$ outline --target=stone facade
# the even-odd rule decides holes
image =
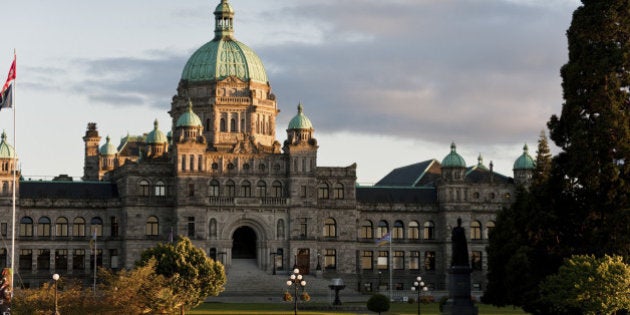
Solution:
[[[322,167],[317,165],[318,144],[314,136],[314,129],[300,105],[281,146],[275,133],[278,108],[270,84],[232,75],[209,80],[182,79],[172,100],[170,132],[165,138],[155,122],[153,131],[144,135],[124,137],[116,148],[108,143],[99,148],[101,138],[96,123],[89,123],[84,137],[85,157],[83,182],[61,177],[50,182],[21,180],[17,191],[16,254],[17,281],[27,286],[36,286],[50,279],[51,273],[91,280],[94,261],[91,246],[96,245],[96,264],[114,269],[131,268],[143,250],[160,242],[168,242],[179,235],[188,237],[211,257],[229,266],[234,259],[256,259],[259,269],[270,272],[274,267],[287,272],[295,265],[305,274],[314,274],[320,266],[326,277],[342,277],[364,292],[389,286],[391,264],[393,289],[409,289],[409,280],[420,274],[432,289],[445,289],[450,258],[450,231],[460,217],[467,230],[473,268],[472,281],[474,289],[483,289],[485,282],[487,240],[496,212],[510,205],[517,184],[527,185],[532,170],[519,170],[517,182],[484,166],[481,157],[475,166],[452,165],[429,160],[394,170],[373,186],[358,186],[356,180],[356,166]],[[1,195],[0,218],[4,240],[11,237],[11,201],[10,186]],[[231,32],[216,32],[215,40],[231,40]],[[376,241],[388,234],[392,237],[391,244],[377,246]],[[0,173],[0,181],[10,183],[12,169]],[[0,253],[0,263],[8,264],[10,253],[6,249]],[[217,25],[226,18],[217,6]]]

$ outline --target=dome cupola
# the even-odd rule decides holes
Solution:
[[[100,155],[105,156],[116,155],[118,152],[116,146],[112,143],[110,142],[110,138],[108,135],[106,138],[106,143],[102,146],[100,147],[99,151]]]
[[[158,129],[158,121],[157,118],[154,122],[154,129],[150,132],[148,134],[146,139],[146,143],[149,144],[159,144],[166,143],[169,141],[168,140],[164,133]]]
[[[303,107],[301,103],[299,103],[297,108],[298,110],[298,114],[291,119],[289,123],[288,128],[289,130],[296,129],[314,129],[310,120],[303,112]]]
[[[202,127],[202,123],[201,120],[198,115],[195,114],[192,109],[192,103],[189,99],[189,103],[188,110],[181,115],[178,119],[176,125],[176,127]]]
[[[458,167],[461,168],[465,168],[466,166],[465,160],[456,152],[456,146],[454,142],[451,145],[451,151],[442,161],[441,166],[444,168],[449,168],[447,167],[454,168]]]
[[[523,148],[523,154],[517,158],[514,164],[513,169],[514,170],[530,170],[535,168],[535,162],[533,158],[529,155],[528,150],[528,146],[526,143]]]
[[[0,158],[12,158],[16,157],[16,155],[14,147],[9,144],[6,140],[7,136],[4,130],[1,135],[0,148]]]

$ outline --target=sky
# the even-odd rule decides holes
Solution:
[[[495,171],[512,177],[512,164],[522,153],[525,142],[534,158],[539,136],[552,114],[559,114],[563,102],[559,69],[567,60],[566,31],[570,24],[572,12],[581,4],[576,0],[229,0],[235,11],[235,37],[259,54],[278,102],[277,137],[281,143],[286,137],[286,128],[300,101],[313,124],[319,145],[318,166],[347,166],[357,162],[357,182],[372,185],[392,169],[431,159],[442,160],[450,151],[451,141],[469,165],[475,165],[479,155],[486,166],[492,161]],[[9,142],[15,144],[24,178],[49,179],[58,174],[68,174],[78,180],[83,174],[84,143],[82,139],[88,122],[96,122],[104,145],[106,135],[116,144],[127,134],[138,135],[152,131],[155,118],[160,122],[160,129],[166,132],[170,118],[167,113],[188,56],[213,37],[214,9],[220,0],[116,0],[102,1],[62,0],[50,1],[22,0],[3,3],[3,29],[0,44],[0,80],[4,80],[16,49],[17,56],[16,107],[0,111],[0,128],[6,130]]]

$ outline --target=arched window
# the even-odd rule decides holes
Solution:
[[[223,118],[221,118],[220,121],[220,130],[221,132],[225,132],[227,131],[226,120]]]
[[[94,235],[99,236],[103,236],[103,222],[101,218],[99,217],[93,217],[90,222],[91,226],[90,233],[92,237]]]
[[[364,220],[361,225],[359,232],[359,238],[364,239],[373,239],[373,223],[369,220]]]
[[[324,222],[324,226],[323,235],[324,237],[333,238],[337,236],[336,233],[336,223],[334,219],[332,218],[326,218]]]
[[[398,220],[394,222],[394,224],[392,232],[392,238],[395,239],[403,239],[404,237],[404,226],[402,221]]]
[[[492,232],[495,227],[495,222],[493,221],[488,221],[486,225],[486,239],[490,239],[489,238]]]
[[[58,237],[67,237],[68,235],[68,222],[67,218],[63,217],[59,217],[56,221],[55,232],[55,236]]]
[[[220,192],[220,183],[216,180],[212,180],[210,183],[208,194],[211,197],[218,197]]]
[[[285,230],[284,221],[283,219],[279,219],[277,223],[277,238],[280,239],[284,239],[285,235]]]
[[[236,121],[233,117],[230,121],[230,130],[231,132],[235,132],[237,131],[236,128]]]
[[[74,219],[72,228],[74,237],[85,237],[85,230],[86,224],[85,219],[81,218],[82,217],[78,217]]]
[[[336,183],[333,187],[333,198],[336,199],[344,199],[344,188],[343,184],[339,183]]]
[[[209,231],[210,237],[212,237],[216,238],[217,236],[217,220],[214,218],[213,217],[210,221],[209,226]]]
[[[266,189],[267,187],[265,182],[261,180],[262,181],[258,181],[256,189],[256,193],[257,197],[266,197],[267,191]]]
[[[205,121],[205,128],[204,128],[206,132],[209,131],[210,131],[210,125],[211,121],[208,117]]]
[[[155,216],[151,216],[147,218],[145,230],[145,235],[150,236],[155,236],[159,235],[159,221],[157,217]]]
[[[47,217],[40,217],[38,221],[37,230],[37,236],[40,237],[50,237],[51,235],[51,220]]]
[[[251,183],[248,181],[243,181],[241,185],[241,196],[244,197],[251,197]]]
[[[472,221],[470,225],[470,239],[473,240],[480,240],[481,238],[481,223],[478,221]]]
[[[423,239],[428,240],[434,240],[435,238],[435,224],[431,221],[427,221],[424,223],[423,230]]]
[[[329,199],[329,188],[328,184],[325,183],[321,183],[318,187],[318,199]]]
[[[166,187],[164,182],[162,181],[157,181],[155,185],[155,196],[165,196],[166,194]]]
[[[149,196],[150,194],[150,189],[149,182],[145,180],[141,180],[139,184],[140,190],[140,195],[143,196]]]
[[[381,238],[386,235],[389,231],[389,227],[387,221],[383,220],[382,220],[380,221],[379,221],[376,234],[376,238],[380,239]]]
[[[20,221],[20,225],[19,234],[20,237],[32,237],[33,235],[33,222],[32,218],[28,217],[22,217]]]
[[[272,185],[273,195],[275,197],[283,197],[283,190],[282,183],[279,181],[274,181]]]
[[[231,180],[229,180],[226,184],[226,195],[229,197],[235,197],[235,183]]]
[[[409,223],[408,230],[408,239],[414,240],[418,240],[419,238],[419,225],[417,221],[412,221]]]

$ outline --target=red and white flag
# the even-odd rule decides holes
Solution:
[[[13,105],[13,97],[12,92],[13,88],[13,84],[16,77],[16,58],[14,55],[14,59],[9,71],[7,79],[0,92],[0,109],[5,108],[11,108]]]

